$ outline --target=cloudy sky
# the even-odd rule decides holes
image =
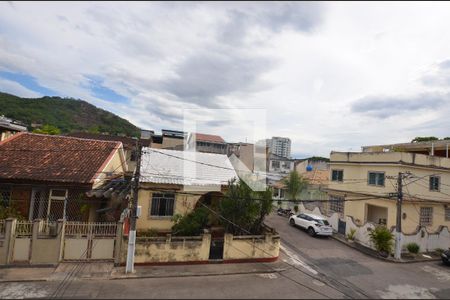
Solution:
[[[0,90],[26,97],[49,95],[79,98],[115,113],[146,129],[183,129],[183,116],[199,120],[199,131],[222,135],[227,141],[253,141],[264,129],[250,117],[265,109],[265,136],[290,136],[294,156],[329,155],[330,151],[357,151],[364,145],[409,141],[416,136],[450,136],[450,3],[287,3],[213,3],[94,3],[31,3],[0,2]],[[240,115],[230,122],[230,115]],[[251,131],[256,127],[261,131],[257,134]]]

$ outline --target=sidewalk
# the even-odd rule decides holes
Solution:
[[[393,263],[407,263],[424,262],[437,261],[441,260],[440,255],[436,256],[435,254],[430,253],[426,253],[425,255],[419,254],[416,256],[412,256],[408,254],[402,254],[402,260],[397,260],[392,257],[385,258],[379,255],[378,252],[372,249],[355,242],[351,243],[347,241],[345,237],[341,234],[334,234],[330,237],[344,244],[365,254],[373,257],[378,259]]]
[[[24,282],[43,281],[47,281],[56,269],[55,267],[30,267],[10,267],[0,268],[0,283],[5,282]]]
[[[136,266],[134,274],[125,274],[125,267],[116,267],[112,272],[110,279],[125,279],[148,278],[186,277],[193,276],[211,276],[230,275],[241,274],[264,273],[274,273],[288,269],[288,265],[281,261],[277,261],[272,263],[253,263],[217,264],[185,265],[148,266]]]
[[[114,267],[112,262],[86,262],[82,263],[78,262],[71,263],[71,262],[60,263],[57,267],[32,267],[28,266],[0,268],[0,283],[5,282],[23,282],[46,281],[62,281],[68,278],[72,280],[109,280],[126,279],[149,278],[185,277],[198,276],[213,276],[243,274],[250,274],[254,273],[258,274],[273,273],[285,270],[290,267],[280,260],[272,263],[236,263],[224,264],[220,263],[214,264],[188,265],[171,265],[149,266],[136,266],[133,274],[125,274],[125,267]]]

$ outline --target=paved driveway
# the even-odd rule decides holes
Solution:
[[[371,298],[450,298],[450,267],[445,266],[440,262],[413,263],[403,264],[386,262],[363,254],[331,238],[321,237],[311,237],[303,230],[289,226],[287,218],[272,214],[267,221],[268,225],[277,229],[281,236],[283,246],[289,254],[296,255],[302,263],[316,271],[322,277],[351,296],[356,296],[355,292]]]

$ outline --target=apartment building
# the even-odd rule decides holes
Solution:
[[[396,225],[397,207],[396,209],[397,185],[398,174],[402,172],[403,203],[402,208],[402,232],[406,234],[417,232],[420,228],[424,228],[429,232],[436,232],[443,226],[450,226],[450,158],[433,155],[429,155],[435,146],[428,143],[422,143],[420,147],[415,143],[408,145],[403,143],[401,148],[395,146],[389,147],[371,146],[363,147],[363,152],[331,152],[330,159],[330,180],[327,190],[329,195],[328,212],[338,212],[342,217],[349,216],[353,218],[356,224],[364,224],[368,222],[385,225],[390,228]],[[405,152],[413,148],[414,152]],[[445,155],[445,151],[438,153]]]

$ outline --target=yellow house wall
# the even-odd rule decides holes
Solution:
[[[163,137],[163,140],[161,148],[163,149],[167,148],[171,148],[179,145],[183,145],[184,143],[184,139],[178,138]]]
[[[344,195],[347,200],[364,196],[349,195],[349,193],[359,193],[375,195],[386,195],[390,193],[396,193],[396,179],[385,178],[385,185],[381,187],[368,185],[368,171],[385,172],[386,176],[397,177],[399,172],[410,172],[417,178],[406,179],[406,183],[414,182],[403,187],[404,199],[412,195],[419,198],[434,201],[447,202],[450,206],[450,197],[442,193],[450,194],[450,169],[438,168],[434,166],[445,166],[450,165],[450,159],[436,157],[429,157],[425,155],[413,155],[409,153],[353,153],[348,155],[344,153],[332,153],[330,165],[330,179],[332,170],[344,170],[343,182],[330,181],[328,186],[329,190],[336,190],[341,192],[330,191],[329,195],[338,194]],[[433,224],[426,227],[429,232],[435,231],[441,226],[450,226],[450,222],[445,220],[445,211],[444,204],[439,204],[427,202],[414,204],[405,200],[402,207],[402,212],[406,213],[406,219],[402,220],[402,232],[408,233],[414,232],[418,227],[420,218],[420,207],[433,207]],[[366,204],[370,204],[388,208],[387,226],[395,226],[396,220],[396,198],[388,199],[380,199],[374,198],[373,200],[361,201],[346,201],[344,214],[362,222],[367,222],[367,208]],[[441,189],[443,193],[429,190],[429,178],[430,174],[439,174],[441,181]],[[406,162],[423,164],[419,166],[396,165],[395,160],[401,160]],[[413,182],[419,177],[423,177],[425,179]],[[358,162],[358,164],[353,164],[345,161]]]
[[[159,231],[170,231],[173,225],[172,216],[163,217],[151,216],[150,213],[151,204],[153,191],[147,189],[167,189],[168,192],[181,188],[179,186],[169,185],[141,184],[141,188],[138,195],[139,203],[141,207],[142,214],[137,223],[137,230],[153,229]],[[184,215],[190,212],[194,209],[197,202],[201,197],[201,195],[191,195],[175,194],[174,215],[179,214]],[[206,191],[202,194],[208,193]]]
[[[95,181],[94,180],[93,188],[95,188],[104,184],[106,176],[107,176],[106,172],[111,172],[114,174],[123,174],[128,170],[128,166],[125,160],[125,156],[123,150],[123,148],[119,148],[114,154],[113,156],[101,172],[97,177]]]

